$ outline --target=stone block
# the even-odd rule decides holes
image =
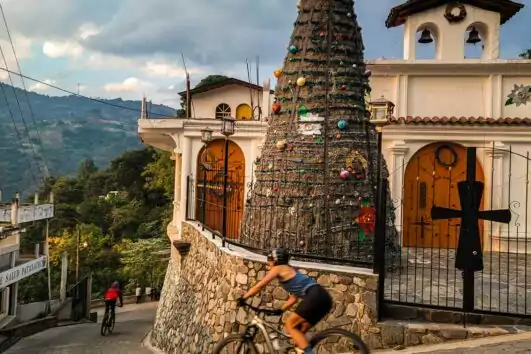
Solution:
[[[404,344],[404,334],[405,330],[404,325],[396,323],[390,324],[384,323],[380,325],[381,333],[381,337],[384,347],[389,347]]]

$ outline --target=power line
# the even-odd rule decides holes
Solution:
[[[118,108],[137,112],[141,113],[141,110],[133,108],[115,104],[109,102],[94,98],[78,94],[74,92],[60,87],[40,80],[34,78],[17,72],[12,71],[7,68],[0,67],[0,70],[4,71],[9,73],[29,80],[55,89],[69,94],[75,96],[103,104]],[[153,115],[163,117],[170,117],[165,114],[154,113],[150,113]]]
[[[1,82],[0,83],[0,89],[2,93],[6,103],[6,105],[16,133],[22,150],[24,150],[24,146],[20,132],[16,124],[16,122],[13,113],[9,104],[7,95],[4,88],[5,84]],[[28,164],[28,167],[31,174],[35,183],[38,185],[37,179],[34,174],[33,171],[31,163],[27,155],[25,153],[24,155],[25,159]]]
[[[32,153],[36,163],[40,170],[40,166],[34,146],[31,141],[31,136],[28,129],[21,104],[17,94],[15,88],[12,77],[9,73],[8,75],[9,81],[10,81],[15,99],[18,107],[20,111],[22,122],[26,133],[28,137],[28,141],[31,147]],[[0,44],[0,54],[4,62],[5,67],[8,69],[7,61],[2,47]],[[6,94],[6,102],[9,107],[9,105]],[[9,113],[12,114],[12,112]]]
[[[24,90],[25,95],[30,112],[30,115],[36,130],[38,140],[42,151],[41,156],[43,158],[45,177],[49,177],[49,169],[46,157],[46,154],[43,142],[41,136],[39,128],[35,119],[34,111],[33,110],[26,87],[24,78],[21,78],[22,83]],[[19,73],[23,73],[22,72],[18,58],[12,38],[4,10],[2,5],[0,3],[0,10],[5,25],[9,40]],[[7,63],[6,66],[7,69]]]

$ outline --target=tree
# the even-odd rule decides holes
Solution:
[[[131,287],[134,283],[143,286],[155,286],[159,287],[162,283],[167,265],[169,247],[170,246],[166,238],[152,238],[154,239],[139,240],[136,242],[126,243],[125,248],[122,253],[123,274],[130,280]]]
[[[174,163],[168,152],[157,150],[153,152],[153,161],[147,164],[142,175],[145,179],[146,183],[145,185],[148,190],[160,190],[164,191],[164,194],[168,200],[172,200],[174,196],[174,192],[175,184],[174,186],[175,168]]]
[[[357,22],[352,0],[304,0],[300,8],[282,70],[275,73],[278,79],[273,110],[276,114],[270,120],[261,156],[256,163],[256,179],[246,209],[240,241],[261,248],[282,246],[297,252],[335,258],[367,261],[371,259],[374,230],[376,166],[378,158],[377,134],[369,119],[364,99],[369,88],[369,73],[364,62],[361,29]],[[396,245],[393,235],[389,239],[391,246]],[[385,164],[382,175],[388,175]]]
[[[219,82],[224,81],[231,78],[228,77],[223,75],[209,75],[201,80],[194,88],[194,89],[199,88],[203,86],[215,84]]]
[[[85,159],[80,165],[78,169],[78,177],[83,181],[90,177],[93,174],[99,170],[92,159]]]
[[[522,59],[527,59],[531,60],[531,49],[529,49],[525,51],[520,54],[519,57]]]

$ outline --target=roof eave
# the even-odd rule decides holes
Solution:
[[[385,23],[386,27],[389,28],[397,27],[403,25],[406,21],[405,17],[411,16],[412,15],[426,10],[419,11],[408,13],[410,7],[417,4],[408,2],[397,6],[391,9]],[[506,13],[505,17],[501,12],[497,11],[495,12],[499,12],[501,16],[500,21],[501,26],[508,21],[518,13],[525,5],[511,1],[504,6],[512,8]]]

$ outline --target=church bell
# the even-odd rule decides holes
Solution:
[[[475,27],[472,27],[472,28],[469,33],[469,36],[466,42],[466,43],[471,44],[475,44],[481,42],[481,39],[478,32]]]
[[[422,31],[421,36],[418,41],[418,42],[423,44],[432,43],[433,41],[433,39],[430,31],[428,31],[430,30],[426,28]]]

